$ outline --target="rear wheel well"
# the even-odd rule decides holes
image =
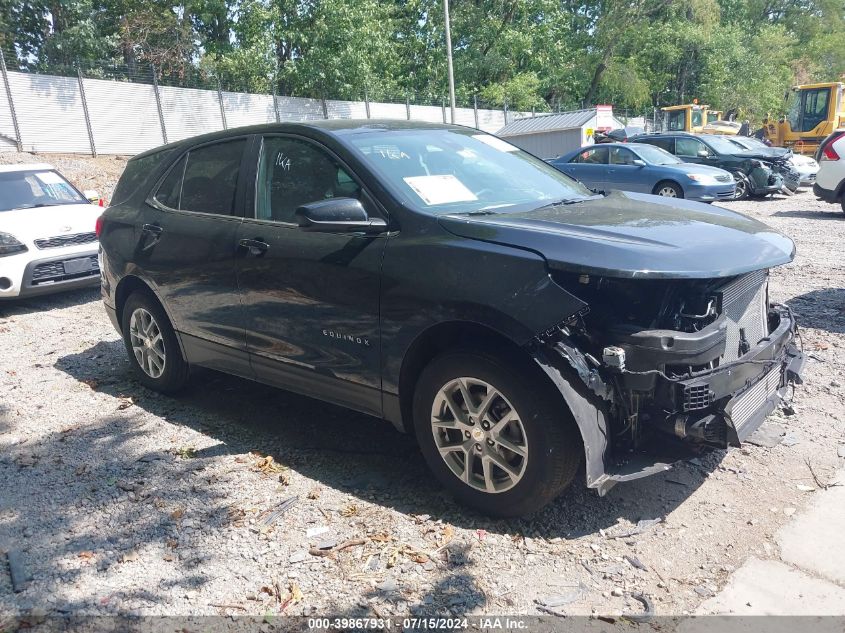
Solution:
[[[546,384],[553,389],[560,401],[561,406],[566,407],[565,401],[548,378],[533,361],[530,355],[521,347],[504,335],[493,329],[477,323],[467,322],[448,322],[436,325],[427,330],[414,341],[405,356],[400,373],[399,386],[400,408],[403,426],[406,431],[411,432],[413,428],[413,399],[419,377],[425,367],[435,358],[444,352],[455,350],[475,350],[503,356],[515,364],[514,370],[535,373],[538,385]]]
[[[115,296],[115,306],[118,324],[122,324],[123,310],[127,299],[136,291],[149,293],[158,301],[154,293],[144,281],[137,277],[133,276],[127,276],[120,281],[116,289]]]

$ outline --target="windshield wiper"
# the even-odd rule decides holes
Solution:
[[[570,205],[575,204],[586,201],[595,199],[602,196],[599,194],[595,195],[581,198],[565,198],[558,200],[539,206],[534,209],[535,210],[556,206]]]

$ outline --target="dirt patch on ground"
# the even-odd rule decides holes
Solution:
[[[0,488],[0,547],[14,548],[33,578],[21,593],[13,594],[7,574],[0,567],[0,613],[30,608],[87,613],[398,615],[426,613],[538,613],[538,602],[559,602],[555,609],[572,614],[639,612],[642,607],[631,594],[650,595],[659,614],[687,614],[720,588],[728,574],[751,555],[764,559],[776,555],[773,533],[815,494],[814,489],[834,474],[845,439],[845,267],[841,256],[845,215],[807,194],[726,205],[757,217],[794,238],[799,249],[795,263],[772,272],[772,299],[789,302],[798,314],[809,359],[806,384],[797,390],[793,415],[775,414],[766,425],[780,425],[787,438],[776,446],[714,452],[664,474],[616,487],[603,499],[580,484],[529,520],[492,521],[459,507],[432,482],[414,442],[383,422],[309,399],[212,372],[197,372],[185,394],[171,399],[145,390],[133,378],[122,346],[93,290],[0,305]],[[85,177],[109,196],[119,160],[50,156],[50,161],[82,187]],[[659,519],[640,534],[612,539],[643,520]],[[298,500],[286,509],[279,504],[292,496]]]

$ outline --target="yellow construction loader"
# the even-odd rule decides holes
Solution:
[[[774,146],[792,148],[795,153],[810,154],[814,153],[820,142],[834,131],[845,127],[845,99],[843,95],[845,84],[839,81],[795,86],[787,95],[786,115],[776,120],[770,116],[763,120],[762,135]]]
[[[723,112],[718,110],[711,110],[709,106],[692,103],[661,108],[664,113],[664,130],[669,131],[683,131],[697,133],[736,135],[740,128],[740,124],[735,122],[722,120]]]

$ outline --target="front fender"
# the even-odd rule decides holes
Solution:
[[[597,489],[600,495],[604,495],[614,484],[607,474],[610,446],[608,437],[611,401],[613,393],[611,387],[605,383],[595,370],[591,369],[585,357],[573,346],[563,341],[552,347],[537,345],[530,351],[533,359],[559,390],[579,429],[584,447],[586,467],[586,482],[588,487]]]

